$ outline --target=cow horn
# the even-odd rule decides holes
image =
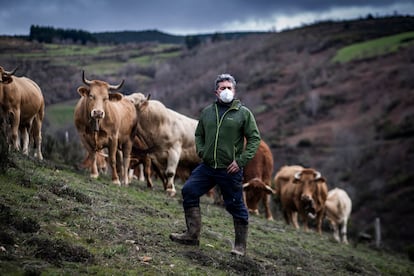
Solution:
[[[318,171],[316,171],[315,174],[315,180],[317,180],[321,178],[321,173]]]
[[[267,185],[265,185],[265,189],[274,194],[275,194],[275,192],[272,188]]]
[[[6,74],[10,75],[14,75],[18,68],[17,66],[16,68],[11,71],[7,72],[9,71],[5,71]]]
[[[243,189],[249,186],[250,184],[250,182],[245,182],[247,183],[243,183]]]
[[[82,70],[82,79],[85,84],[89,86],[92,82],[91,81],[86,79],[85,76],[84,70]]]
[[[150,100],[151,94],[148,94],[147,99],[147,101]]]
[[[109,89],[112,90],[116,90],[120,89],[123,85],[124,84],[124,80],[122,80],[120,84],[116,85],[109,85]]]
[[[294,176],[294,178],[299,180],[300,178],[301,172],[296,172]]]

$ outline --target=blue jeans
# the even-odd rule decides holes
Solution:
[[[222,194],[226,209],[233,217],[235,219],[241,220],[248,224],[248,211],[243,200],[243,189],[242,184],[243,170],[233,174],[228,174],[226,169],[214,169],[202,163],[194,169],[182,188],[183,204],[183,208],[186,209],[193,207],[199,207],[200,197],[206,193],[216,185],[218,185]]]

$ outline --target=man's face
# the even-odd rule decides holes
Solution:
[[[225,81],[218,83],[218,89],[216,90],[216,94],[218,98],[220,94],[223,90],[228,89],[233,92],[234,95],[235,91],[235,90],[233,86],[232,82],[228,81]]]

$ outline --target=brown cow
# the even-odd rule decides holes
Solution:
[[[186,167],[196,166],[200,161],[195,149],[195,137],[194,135],[197,124],[197,120],[188,117],[172,110],[166,107],[160,101],[150,100],[141,93],[135,93],[127,96],[135,105],[138,122],[136,134],[146,147],[145,149],[151,157],[151,161],[155,167],[160,169],[165,189],[170,196],[174,196],[176,192],[174,181],[176,174],[177,167],[181,164]]]
[[[271,187],[272,176],[273,172],[273,155],[268,145],[262,140],[255,155],[252,160],[250,160],[244,168],[243,177],[244,184],[243,185],[244,194],[243,194],[246,205],[251,213],[258,214],[258,205],[261,200],[265,208],[266,216],[267,220],[273,220],[273,218],[270,206],[270,195],[274,192]]]
[[[81,139],[83,145],[88,152],[90,161],[92,162],[91,173],[91,178],[97,178],[98,174],[96,160],[96,152],[104,148],[108,148],[108,159],[112,174],[112,182],[118,185],[121,184],[117,170],[117,165],[121,170],[122,181],[125,185],[129,184],[128,172],[130,160],[130,156],[137,119],[135,109],[129,100],[125,99],[121,93],[109,93],[109,91],[116,91],[123,85],[123,81],[118,85],[111,85],[106,82],[98,80],[87,80],[82,71],[82,80],[88,86],[79,86],[78,93],[82,96],[75,107],[74,116],[74,122]],[[117,157],[120,162],[117,163]]]
[[[334,188],[328,192],[327,199],[325,203],[326,209],[326,217],[330,223],[330,224],[333,229],[333,235],[335,240],[339,242],[342,240],[343,243],[348,244],[347,235],[347,224],[351,214],[352,208],[352,202],[345,190],[338,188]],[[341,228],[340,232],[341,238],[339,234],[339,227]]]
[[[106,174],[107,172],[107,160],[108,156],[103,150],[99,150],[101,151],[96,152],[95,159],[96,157],[96,163],[99,175],[100,174]],[[81,164],[81,168],[84,168],[91,169],[93,165],[93,159],[92,161],[89,157],[89,154],[88,151],[82,163]]]
[[[133,176],[134,175],[142,174],[138,165],[142,165],[143,170],[142,171],[143,177],[147,183],[147,187],[153,189],[153,183],[151,178],[152,174],[151,166],[152,166],[151,158],[148,151],[150,151],[146,145],[139,137],[135,136],[132,148],[131,155],[131,161],[130,168],[133,172]],[[139,176],[142,177],[142,175]]]
[[[322,222],[324,215],[328,188],[327,187],[326,181],[319,172],[311,168],[300,169],[300,165],[293,168],[284,165],[275,177],[275,183],[277,183],[277,194],[279,195],[282,209],[287,224],[292,224],[297,229],[299,229],[298,218],[298,214],[300,215],[303,225],[304,230],[308,231],[308,221],[309,217],[316,218],[317,226],[317,230],[321,235],[322,231]]]
[[[134,144],[132,150],[131,159],[131,163],[130,168],[132,169],[135,176],[140,176],[141,172],[139,166],[139,165],[143,165],[143,177],[147,183],[147,187],[153,189],[153,183],[151,177],[154,176],[160,178],[163,184],[165,189],[166,189],[168,179],[163,172],[162,169],[156,166],[157,162],[152,162],[151,155],[153,159],[156,158],[148,153],[152,151],[136,136],[134,140]],[[184,183],[189,177],[193,169],[197,166],[198,162],[192,160],[188,160],[186,156],[193,156],[184,153],[181,157],[175,173],[175,179],[179,178]],[[186,150],[193,151],[193,148],[187,148]],[[208,195],[212,194],[210,192]]]
[[[6,71],[0,65],[0,115],[3,121],[2,125],[6,135],[9,145],[17,150],[22,149],[23,154],[29,155],[29,140],[33,138],[33,145],[35,149],[34,155],[41,160],[43,159],[41,148],[42,137],[41,132],[42,124],[44,116],[44,99],[40,87],[31,79],[24,77],[18,77],[14,76],[16,69],[10,72]],[[21,148],[20,141],[23,143]]]

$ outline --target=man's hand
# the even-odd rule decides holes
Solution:
[[[227,173],[231,174],[234,173],[238,172],[240,169],[240,168],[235,160],[233,160],[233,161],[227,168]]]

